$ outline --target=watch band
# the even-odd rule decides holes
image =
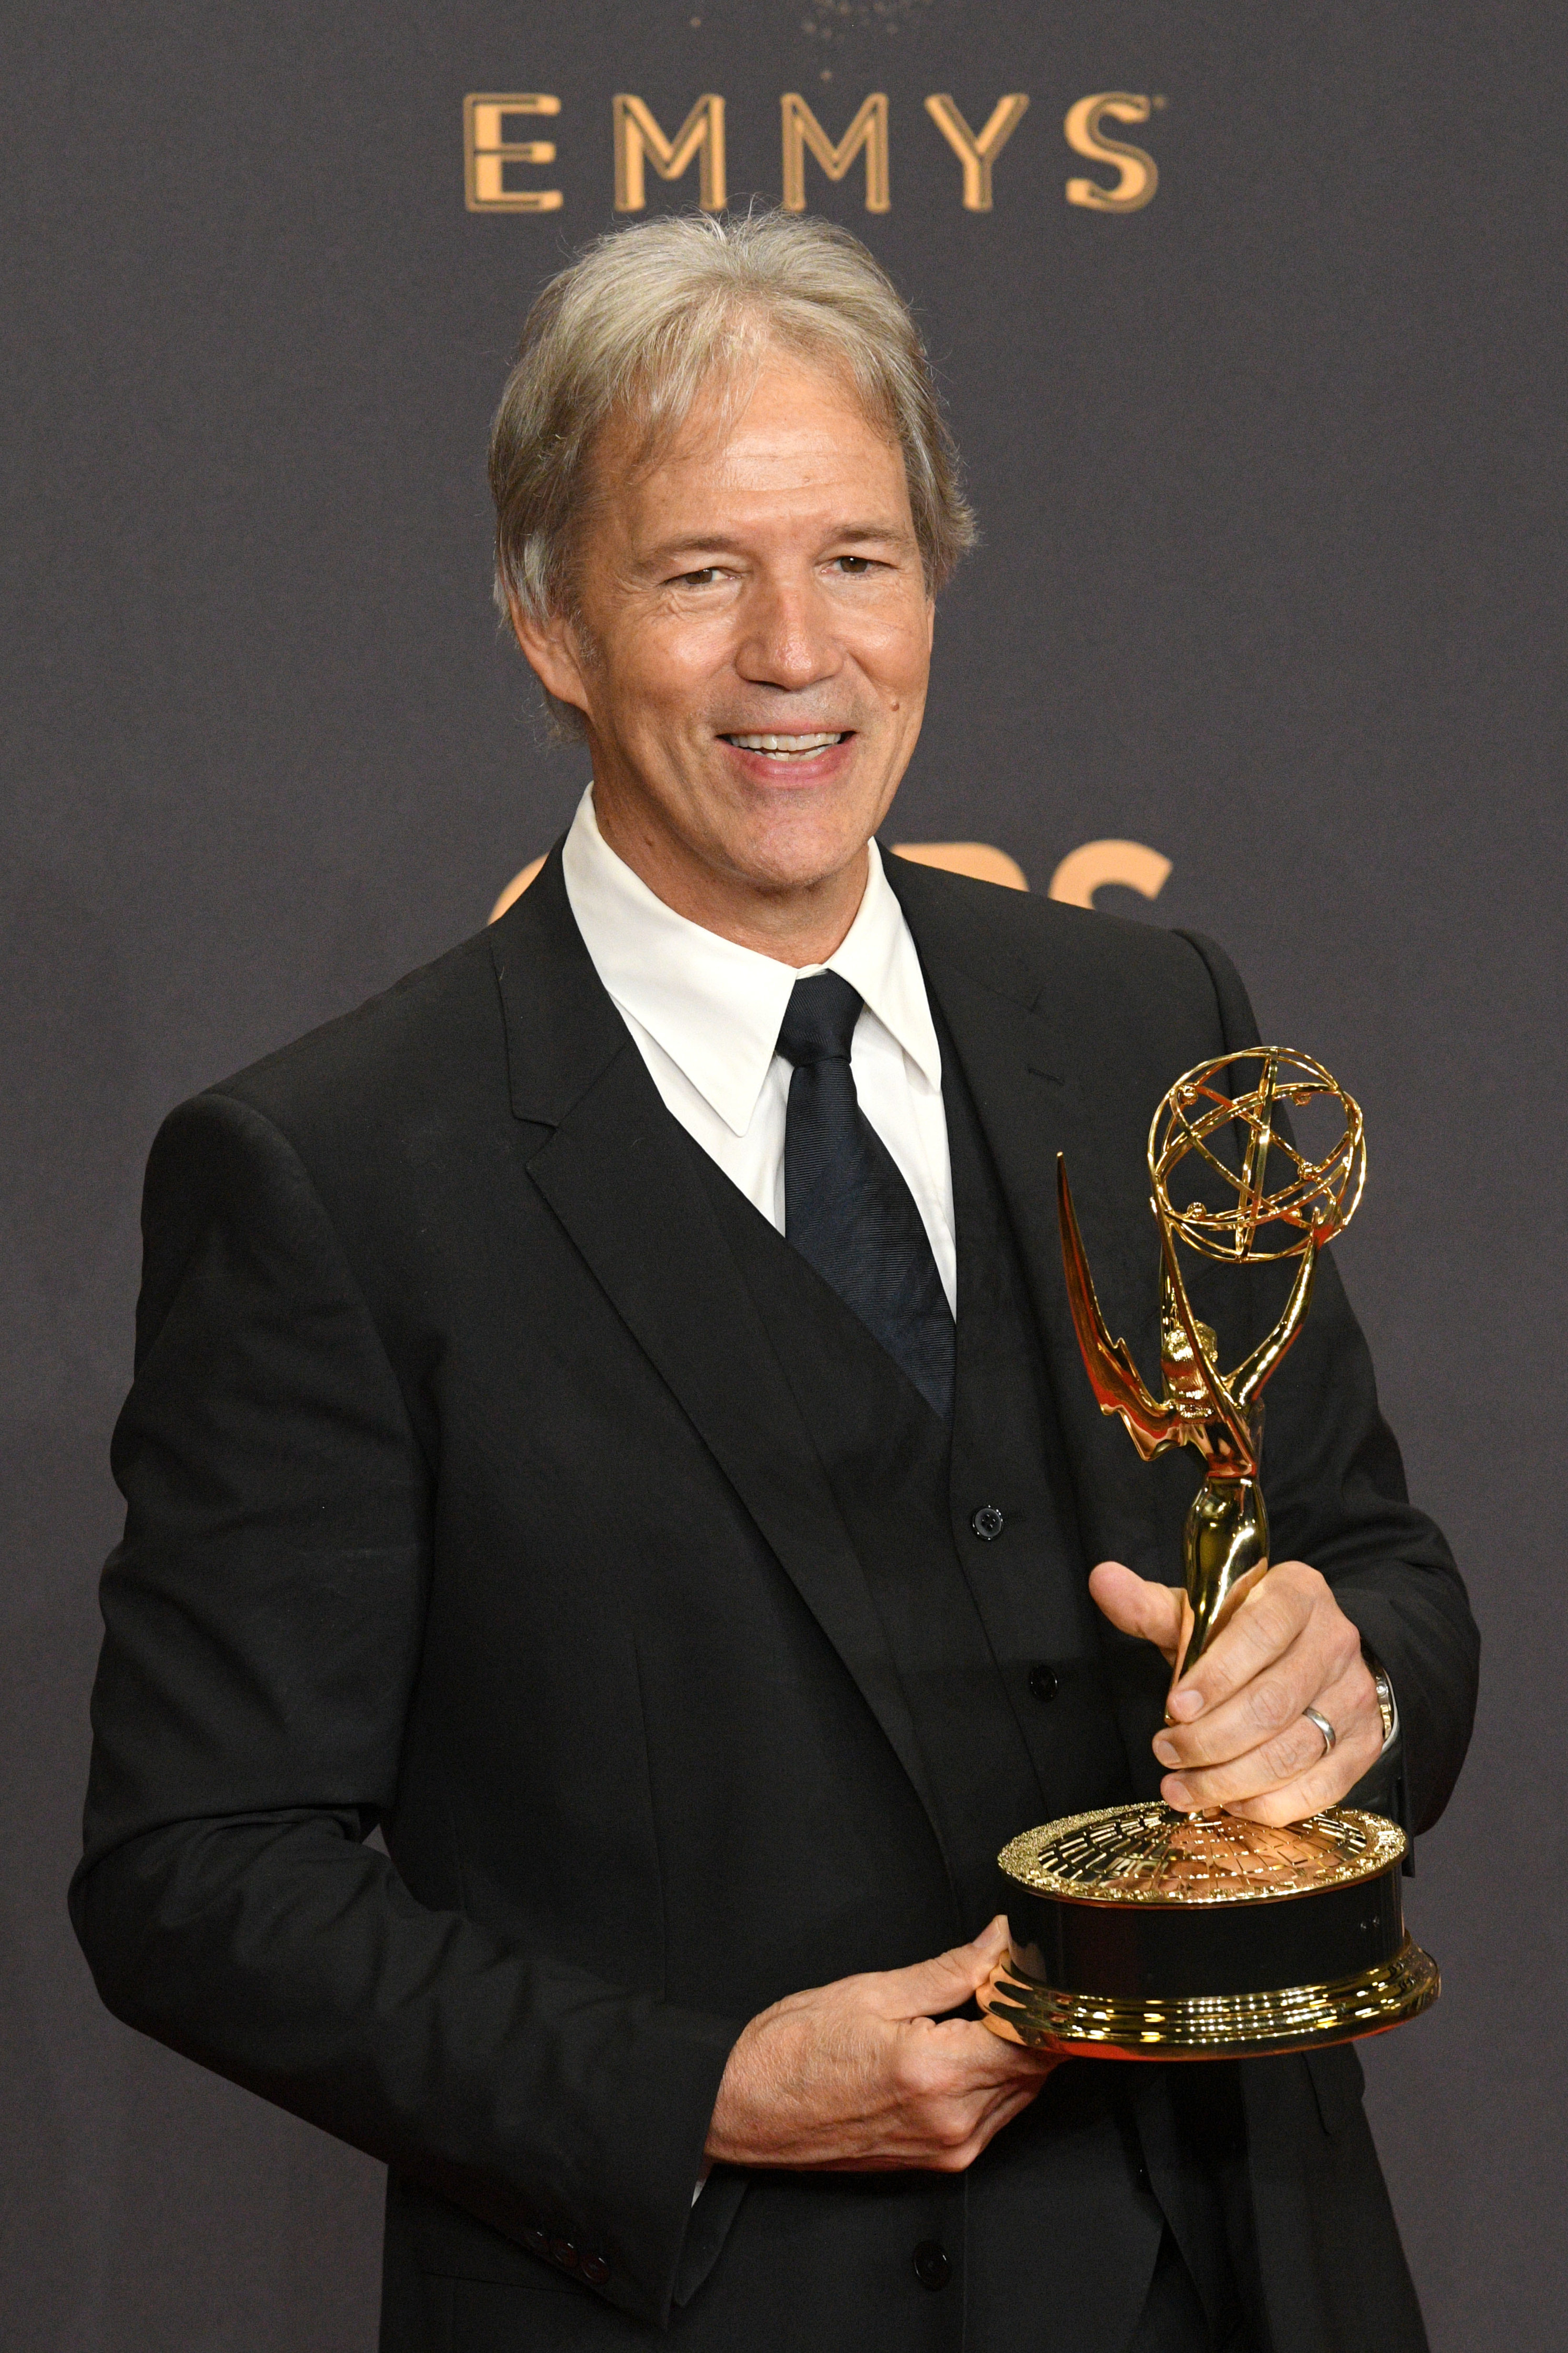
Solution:
[[[1383,1741],[1381,1754],[1387,1752],[1398,1734],[1398,1713],[1391,1681],[1371,1648],[1363,1642],[1362,1646],[1363,1660],[1372,1677],[1383,1726]]]

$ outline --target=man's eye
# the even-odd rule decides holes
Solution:
[[[710,585],[717,578],[719,566],[705,566],[677,575],[672,585],[700,587]]]
[[[863,576],[873,568],[873,560],[858,555],[845,554],[835,560],[848,576]]]

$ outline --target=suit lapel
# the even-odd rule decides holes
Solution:
[[[902,1762],[935,1828],[934,1810],[915,1730],[862,1570],[778,1359],[710,1202],[688,1140],[663,1103],[635,1044],[598,978],[570,913],[557,849],[531,888],[495,928],[495,961],[506,1017],[513,1112],[542,1131],[527,1170],[628,1330],[675,1396],[845,1664]]]

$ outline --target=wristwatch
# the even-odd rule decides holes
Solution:
[[[1372,1677],[1383,1727],[1383,1741],[1380,1754],[1386,1753],[1398,1733],[1398,1714],[1391,1682],[1381,1663],[1368,1645],[1363,1642],[1362,1648],[1363,1660]]]

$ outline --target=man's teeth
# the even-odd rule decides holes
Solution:
[[[835,745],[842,740],[842,731],[794,734],[769,733],[752,734],[732,734],[727,739],[740,748],[776,754],[800,755]]]

